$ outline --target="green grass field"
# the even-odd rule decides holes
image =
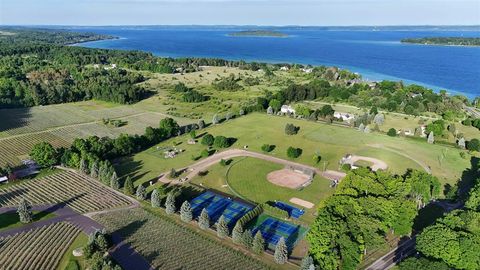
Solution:
[[[67,270],[82,269],[86,269],[86,260],[83,256],[81,257],[77,257],[73,256],[72,251],[78,248],[83,248],[88,242],[88,236],[84,233],[79,233],[73,242],[63,256],[59,264],[58,265],[57,270]],[[80,268],[75,268],[74,264],[75,265],[76,265]]]
[[[286,150],[290,146],[303,148],[303,154],[294,161],[321,168],[339,170],[338,161],[347,153],[364,155],[385,160],[393,173],[404,173],[407,168],[421,169],[422,166],[430,168],[433,174],[439,177],[442,184],[454,184],[462,177],[462,173],[471,167],[470,160],[460,157],[461,150],[440,145],[430,145],[425,142],[399,137],[393,138],[382,134],[370,133],[361,133],[354,129],[282,117],[270,116],[264,114],[256,113],[201,130],[212,134],[238,138],[232,147],[241,148],[248,144],[249,150],[261,152],[261,146],[266,143],[276,146],[274,150],[269,154],[276,157],[287,159]],[[168,171],[172,168],[182,168],[194,163],[191,157],[206,148],[200,144],[192,145],[187,145],[188,136],[182,136],[159,144],[159,147],[166,147],[181,142],[177,147],[186,150],[173,159],[167,159],[151,153],[156,151],[154,147],[131,157],[125,158],[116,166],[121,175],[131,174],[137,184],[156,179],[159,175]],[[300,127],[299,135],[289,136],[284,134],[285,123],[292,123]],[[312,156],[317,153],[321,154],[322,160],[317,164],[313,161]]]
[[[4,230],[23,226],[24,224],[20,222],[18,214],[15,212],[11,213],[8,213],[0,214],[0,231]],[[53,213],[34,211],[33,214],[33,221],[31,222],[34,222],[51,218],[55,216]]]

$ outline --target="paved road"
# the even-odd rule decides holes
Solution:
[[[0,238],[6,237],[56,223],[61,222],[68,222],[74,225],[85,233],[89,234],[97,230],[105,229],[102,225],[85,215],[82,215],[77,213],[67,206],[63,205],[47,205],[45,206],[36,206],[32,207],[32,210],[37,211],[43,211],[56,214],[56,216],[52,218],[31,223],[23,226],[2,231],[0,231]],[[120,234],[116,233],[112,233],[113,248],[109,251],[111,255],[118,264],[125,270],[149,270],[153,269],[148,262],[127,243],[122,238]],[[0,208],[0,214],[16,211],[16,207],[6,207],[4,208]],[[119,209],[114,209],[111,211],[116,211]]]

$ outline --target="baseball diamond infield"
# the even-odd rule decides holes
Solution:
[[[284,187],[295,189],[308,185],[312,180],[310,176],[295,170],[287,169],[280,169],[282,170],[277,170],[269,173],[267,176],[268,181],[274,184]]]

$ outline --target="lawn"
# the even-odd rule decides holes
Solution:
[[[0,231],[3,230],[10,229],[22,226],[26,224],[20,222],[19,217],[19,215],[15,212],[11,213],[8,213],[0,214]],[[52,218],[55,216],[53,213],[34,211],[33,212],[33,221],[31,222],[34,222],[47,219]]]
[[[462,177],[462,173],[471,167],[470,158],[465,159],[460,156],[461,150],[454,148],[411,139],[398,137],[394,138],[382,134],[372,133],[362,133],[354,129],[294,119],[286,117],[269,116],[265,114],[256,113],[207,128],[198,133],[204,132],[238,138],[232,147],[241,148],[247,145],[250,151],[261,152],[261,146],[267,143],[277,146],[269,155],[285,159],[289,159],[286,154],[286,150],[290,146],[303,148],[303,154],[294,161],[324,169],[339,170],[338,161],[347,153],[364,155],[385,160],[389,166],[389,170],[395,173],[404,173],[406,169],[411,167],[421,169],[420,164],[430,168],[433,174],[439,177],[442,184],[454,184]],[[197,155],[206,147],[199,144],[187,145],[188,136],[184,135],[158,144],[159,148],[171,146],[175,143],[181,143],[176,147],[186,150],[173,159],[167,159],[154,154],[156,146],[135,155],[125,158],[118,163],[116,167],[121,175],[129,174],[133,176],[137,184],[157,179],[160,174],[167,172],[172,168],[183,168],[195,162],[191,157]],[[286,123],[292,123],[300,127],[299,133],[293,136],[285,135],[284,130]],[[313,155],[319,153],[322,158],[318,164],[312,159]]]
[[[65,253],[62,258],[57,268],[57,270],[69,270],[82,269],[86,269],[86,262],[84,257],[74,257],[72,251],[78,248],[83,248],[88,242],[88,236],[84,233],[79,233],[78,235]],[[79,268],[74,268],[76,264]]]

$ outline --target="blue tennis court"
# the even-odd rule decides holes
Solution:
[[[289,216],[296,219],[300,218],[305,212],[304,210],[298,208],[282,202],[278,201],[275,202],[275,207],[279,208],[287,212],[288,212]]]
[[[289,248],[293,248],[295,244],[299,237],[299,233],[300,226],[295,225],[270,217],[268,217],[258,226],[253,229],[252,233],[254,234],[258,231],[260,231],[266,242],[270,248],[274,248],[277,243],[281,237],[284,237]]]
[[[231,199],[216,193],[208,191],[195,198],[190,202],[193,212],[193,217],[198,217],[204,208],[206,209],[212,222],[216,222],[223,214],[227,223],[231,227],[233,227],[238,219],[239,219],[248,212],[253,209],[253,207],[244,203],[237,201]]]

